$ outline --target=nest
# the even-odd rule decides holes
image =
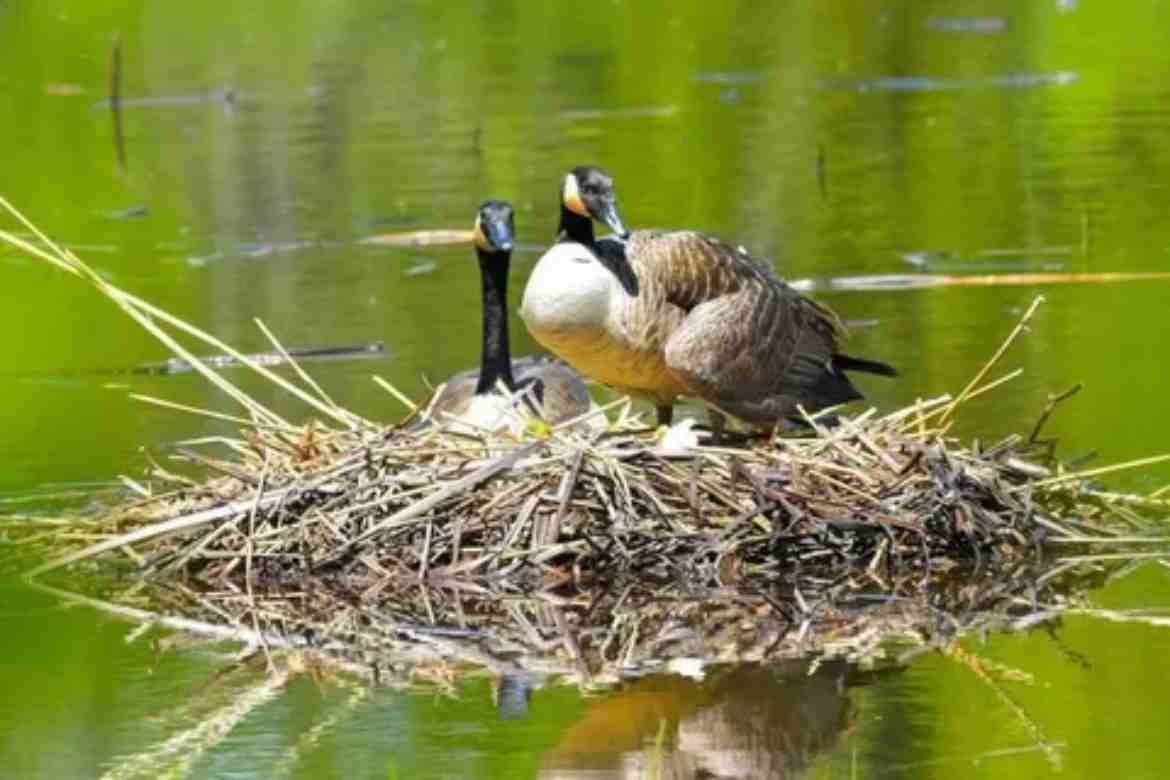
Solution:
[[[0,232],[1,239],[86,280],[245,409],[239,417],[143,398],[149,402],[239,423],[241,435],[178,445],[169,457],[198,467],[190,477],[154,461],[145,482],[124,480],[141,498],[85,525],[84,534],[57,525],[42,537],[53,555],[34,575],[100,555],[121,560],[145,577],[182,578],[215,589],[225,585],[273,588],[313,580],[368,595],[422,583],[474,582],[526,593],[626,579],[691,588],[784,586],[798,597],[807,578],[854,590],[912,575],[924,578],[968,563],[1006,572],[1050,544],[1118,545],[1145,531],[1150,515],[1166,509],[1161,500],[1102,492],[1090,480],[1111,471],[1166,460],[1166,456],[1092,471],[1065,472],[1039,437],[1044,421],[1066,394],[1052,398],[1029,436],[1012,436],[990,447],[961,441],[949,433],[963,405],[1018,375],[987,379],[1043,301],[1038,297],[994,356],[962,391],[882,415],[873,409],[853,417],[805,417],[805,433],[730,446],[665,447],[624,399],[609,405],[605,426],[518,424],[510,433],[490,434],[444,420],[417,425],[424,412],[385,382],[381,384],[410,409],[404,422],[386,428],[338,406],[261,323],[273,346],[274,361],[258,361],[110,283],[38,232],[47,249]],[[208,359],[199,359],[175,337],[176,331],[201,340],[310,406],[318,419],[296,426],[247,395]],[[268,366],[283,361],[291,368],[291,377]]]
[[[1040,436],[1049,414],[1075,390],[1051,398],[1029,435],[1013,435],[989,447],[950,433],[964,405],[1020,374],[988,378],[1037,310],[1038,298],[981,371],[961,391],[881,415],[872,409],[855,416],[804,416],[804,432],[727,446],[666,447],[624,398],[609,405],[605,428],[528,422],[505,434],[478,433],[443,421],[417,425],[422,410],[383,382],[410,410],[406,420],[387,428],[339,407],[271,334],[274,361],[258,361],[110,283],[0,200],[41,243],[0,231],[0,239],[92,285],[244,409],[238,417],[144,397],[149,402],[238,424],[239,434],[176,445],[165,462],[152,461],[145,480],[123,480],[138,497],[85,518],[5,522],[6,534],[49,561],[29,573],[31,579],[87,561],[135,571],[137,584],[187,593],[190,603],[174,612],[264,644],[333,643],[347,652],[371,654],[389,640],[434,645],[435,630],[471,631],[473,655],[539,658],[550,642],[563,644],[581,674],[626,667],[634,656],[670,657],[662,647],[637,650],[651,638],[675,637],[677,625],[691,625],[690,639],[678,646],[703,657],[729,658],[723,627],[747,620],[763,627],[753,641],[735,638],[735,658],[825,649],[837,636],[859,637],[849,646],[869,648],[911,625],[977,626],[975,615],[1009,614],[1022,603],[1039,604],[1054,586],[1105,562],[1133,561],[1168,505],[1159,498],[1105,492],[1093,480],[1108,473],[1170,459],[1165,456],[1084,471],[1066,471]],[[209,360],[195,356],[178,334],[211,347],[312,408],[315,420],[296,426],[246,394]],[[505,642],[489,654],[479,640],[488,634]],[[544,611],[549,604],[574,606],[567,615]]]
[[[131,483],[144,497],[103,521],[108,540],[58,557],[42,571],[102,553],[118,557],[147,577],[176,577],[217,589],[227,583],[271,588],[318,579],[364,594],[457,580],[528,593],[630,579],[685,589],[747,586],[799,588],[808,578],[855,590],[914,574],[922,578],[966,564],[1008,571],[1052,544],[1115,545],[1144,530],[1157,501],[1102,492],[1087,480],[1103,471],[1065,473],[1027,458],[1037,447],[1036,437],[1013,436],[992,446],[964,445],[944,433],[959,404],[947,396],[881,416],[872,410],[827,427],[809,416],[807,433],[738,447],[699,446],[667,456],[626,401],[606,432],[529,425],[519,436],[468,435],[463,425],[327,428],[317,422],[298,430],[256,423],[239,440],[217,439],[210,444],[229,458],[180,446],[172,457],[198,466],[212,477],[196,481],[155,463],[145,484]],[[964,402],[999,382],[960,395]]]

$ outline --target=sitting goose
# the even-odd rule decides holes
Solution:
[[[811,411],[863,397],[845,374],[846,369],[892,376],[897,371],[884,363],[853,358],[837,351],[843,327],[831,310],[799,294],[745,251],[693,231],[640,231],[631,233],[625,240],[609,238],[587,244],[569,240],[556,244],[541,257],[527,284],[520,313],[534,339],[583,373],[623,392],[650,399],[656,404],[659,425],[671,423],[673,402],[680,396],[699,397],[715,411],[712,425],[721,430],[723,413],[754,427],[772,427],[796,413],[798,404]],[[612,191],[594,196],[601,202],[613,203]],[[634,292],[624,280],[634,278]]]
[[[498,382],[515,393],[531,389],[539,414],[550,423],[562,422],[584,414],[594,407],[581,377],[564,363],[542,356],[531,356],[513,361],[510,355],[507,315],[507,282],[514,237],[514,218],[511,204],[501,201],[489,200],[481,205],[475,222],[474,237],[482,281],[482,345],[480,369],[461,372],[449,379],[431,406],[431,413],[439,419],[448,414],[482,429],[495,431],[505,427],[514,417],[509,400],[497,392]]]

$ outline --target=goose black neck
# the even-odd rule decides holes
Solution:
[[[515,390],[515,383],[512,377],[507,315],[507,280],[511,253],[490,254],[481,249],[477,249],[481,273],[482,289],[482,335],[481,368],[475,394],[491,393],[496,388],[497,382],[502,381],[509,390]]]
[[[562,203],[559,229],[557,238],[558,242],[570,241],[592,246],[595,240],[592,219],[576,213],[570,210]]]

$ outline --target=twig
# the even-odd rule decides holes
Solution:
[[[984,378],[1023,332],[1041,303],[1045,300],[1043,296],[1037,296],[1010,334],[997,351],[947,408],[940,420],[940,425],[945,424],[958,408],[967,398],[971,392]]]
[[[1071,398],[1079,392],[1083,387],[1082,383],[1077,383],[1068,389],[1055,396],[1049,395],[1048,400],[1030,434],[1027,440],[1028,444],[1032,445],[1036,443],[1039,435],[1050,416],[1058,405],[1062,402]]]

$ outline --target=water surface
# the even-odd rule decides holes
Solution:
[[[0,147],[6,150],[1,194],[118,283],[250,352],[269,348],[252,321],[260,317],[290,348],[385,342],[385,358],[314,365],[314,374],[338,401],[369,417],[394,420],[404,411],[369,379],[376,372],[409,393],[477,361],[479,280],[465,246],[396,248],[359,243],[374,232],[469,228],[477,204],[490,196],[515,202],[520,242],[512,300],[555,225],[558,181],[570,165],[597,162],[614,173],[628,224],[698,227],[743,244],[794,279],[916,272],[906,256],[946,259],[946,273],[1043,265],[1078,273],[1166,270],[1170,238],[1164,207],[1170,168],[1170,8],[1117,4],[965,2],[725,5],[706,3],[295,3],[19,2],[0,3]],[[744,669],[718,681],[641,683],[605,698],[555,686],[534,692],[527,718],[503,720],[486,681],[470,682],[455,699],[374,691],[292,760],[287,751],[350,694],[300,678],[189,767],[194,776],[390,777],[621,776],[642,773],[662,715],[680,755],[715,734],[760,735],[770,772],[824,776],[1158,777],[1170,760],[1162,700],[1170,633],[1072,618],[1054,630],[971,644],[980,653],[1036,675],[1012,695],[1060,749],[1054,762],[1007,704],[961,666],[928,656],[896,674],[866,679]],[[884,410],[963,386],[1037,293],[1049,301],[1004,365],[1026,369],[1009,390],[970,406],[960,429],[989,438],[1030,427],[1048,395],[1081,381],[1087,389],[1050,423],[1070,456],[1095,451],[1103,464],[1163,452],[1170,437],[1164,382],[1167,282],[823,293],[844,318],[875,322],[852,335],[849,351],[898,364],[899,381],[863,380],[871,402]],[[128,390],[232,412],[231,403],[195,376],[128,374],[128,368],[169,358],[164,349],[83,285],[2,249],[0,512],[53,511],[44,495],[143,472],[140,450],[226,428],[130,401]],[[0,663],[0,774],[15,777],[91,777],[166,739],[212,698],[218,655],[125,641],[129,626],[5,585]],[[1170,604],[1167,570],[1154,563],[1096,595],[1116,608]],[[107,98],[111,41],[121,36],[126,169],[119,168]],[[783,700],[821,701],[825,726],[787,732]],[[1170,481],[1165,467],[1113,480],[1120,487],[1150,490]],[[744,771],[731,758],[702,767],[679,760],[675,776]],[[298,419],[306,412],[241,375],[261,400]],[[227,695],[256,681],[248,669],[223,684]],[[785,738],[805,740],[799,757],[774,746]],[[535,348],[515,319],[517,350]],[[645,706],[653,728],[630,725]]]

